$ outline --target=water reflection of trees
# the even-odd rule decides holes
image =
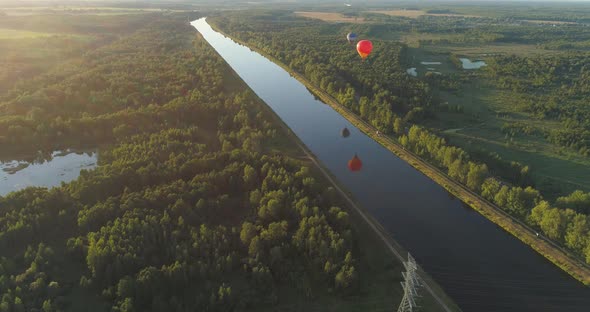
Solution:
[[[0,163],[5,163],[18,162],[18,164],[26,163],[30,165],[31,164],[43,164],[51,161],[56,157],[63,157],[74,153],[78,155],[84,155],[88,157],[93,157],[97,156],[97,150],[79,150],[65,149],[67,150],[55,151],[38,151],[34,154],[30,155],[18,155],[4,156],[0,157]]]

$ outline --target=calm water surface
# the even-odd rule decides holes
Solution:
[[[477,61],[473,62],[469,59],[465,58],[460,58],[460,60],[462,63],[463,69],[478,69],[488,65],[483,61]]]
[[[51,158],[33,162],[21,161],[16,160],[0,162],[0,196],[4,196],[10,192],[17,191],[32,186],[52,188],[51,187],[59,186],[62,182],[70,182],[78,177],[82,169],[90,170],[96,167],[97,159],[97,152],[84,153],[62,152],[54,152],[51,156]]]
[[[192,23],[196,28],[250,87],[277,113],[329,170],[353,193],[355,197],[389,232],[391,236],[411,252],[417,260],[442,286],[464,311],[590,311],[590,289],[573,279],[532,250],[450,195],[441,187],[365,135],[327,105],[318,100],[299,82],[277,65],[260,55],[212,30],[203,18]],[[357,152],[364,165],[362,172],[352,173],[347,170],[347,162]],[[339,133],[344,126],[351,130],[350,138],[342,138]]]
[[[414,68],[408,68],[406,72],[410,75],[414,77],[418,77],[417,68],[413,67]]]

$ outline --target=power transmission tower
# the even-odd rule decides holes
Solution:
[[[408,253],[408,260],[404,264],[406,271],[401,274],[404,276],[404,282],[401,283],[404,290],[404,294],[401,302],[398,308],[397,312],[413,312],[418,307],[416,303],[416,298],[419,297],[417,291],[417,287],[421,286],[417,272],[418,267],[414,258]]]

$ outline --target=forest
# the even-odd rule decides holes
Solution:
[[[402,145],[446,172],[449,176],[490,201],[511,215],[525,222],[590,264],[590,193],[580,190],[547,198],[537,189],[529,166],[509,159],[504,159],[497,154],[484,152],[471,153],[450,143],[444,134],[437,134],[421,124],[436,118],[441,110],[462,114],[463,108],[446,104],[436,91],[442,86],[452,90],[473,77],[472,74],[443,76],[427,75],[422,79],[415,79],[406,74],[409,46],[396,40],[374,40],[374,49],[379,51],[362,63],[353,47],[345,42],[345,34],[352,31],[370,36],[378,29],[393,29],[404,27],[404,23],[399,24],[363,23],[356,24],[330,23],[300,18],[288,11],[251,11],[217,16],[208,20],[217,28],[279,60],[290,68],[302,74],[310,81],[385,134],[391,135]],[[558,120],[568,125],[545,134],[548,140],[586,155],[588,139],[587,96],[587,54],[575,53],[570,58],[556,57],[525,58],[514,56],[493,57],[486,75],[490,75],[500,88],[516,88],[526,90],[531,94],[530,106],[523,103],[523,109],[542,118]],[[567,99],[569,104],[557,106],[547,99]],[[537,69],[531,70],[530,64],[538,65]],[[504,131],[517,131],[512,126]],[[414,23],[404,19],[406,25]],[[525,70],[516,66],[528,66]],[[505,63],[511,66],[497,66]],[[514,72],[521,74],[507,75]]]
[[[127,35],[138,29],[142,20],[140,16],[108,16],[104,17],[67,15],[62,16],[59,20],[49,15],[40,15],[32,19],[26,19],[19,16],[3,16],[0,20],[0,95],[4,96],[5,92],[12,88],[15,84],[24,82],[50,70],[52,67],[80,57],[87,51],[98,48],[113,41],[119,37]]]
[[[486,73],[496,84],[498,88],[509,89],[523,95],[519,102],[518,110],[532,115],[538,120],[558,120],[563,127],[556,129],[532,128],[515,126],[507,129],[510,134],[528,134],[536,130],[554,144],[576,150],[584,156],[590,156],[590,111],[587,106],[586,102],[590,95],[590,55],[586,53],[572,53],[566,56],[550,57],[528,57],[506,56],[493,58]]]
[[[309,302],[319,298],[336,306],[354,306],[369,298],[372,305],[391,306],[391,293],[399,292],[400,266],[385,257],[381,247],[359,253],[361,236],[334,189],[306,162],[293,156],[294,145],[262,102],[235,77],[224,62],[187,22],[185,15],[153,14],[133,31],[65,63],[18,83],[3,94],[0,104],[0,149],[6,153],[101,143],[98,169],[82,172],[78,180],[52,189],[28,188],[0,198],[0,311],[259,311],[263,307]],[[374,269],[379,278],[361,275]],[[342,299],[355,295],[351,303]],[[362,248],[376,245],[368,241]],[[377,260],[367,264],[371,255]]]

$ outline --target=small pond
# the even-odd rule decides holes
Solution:
[[[54,152],[47,157],[41,157],[41,159],[33,161],[23,161],[19,160],[5,161],[0,161],[0,196],[4,196],[11,192],[20,190],[30,186],[45,187],[51,188],[59,185],[63,182],[69,182],[75,179],[79,176],[81,170],[87,170],[94,169],[97,165],[98,154],[94,151],[88,152],[75,152],[67,150]]]
[[[463,69],[478,69],[488,65],[483,61],[475,61],[473,62],[469,59],[465,58],[461,58],[459,59],[462,63]]]
[[[417,77],[418,74],[416,68],[415,67],[407,69],[407,73],[412,76],[415,77]]]

